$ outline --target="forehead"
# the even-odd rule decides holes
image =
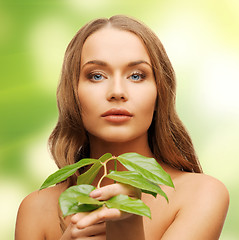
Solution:
[[[82,49],[81,62],[83,64],[86,62],[93,60],[101,60],[109,62],[114,63],[125,61],[129,62],[132,61],[143,60],[151,63],[147,50],[142,40],[135,34],[131,32],[114,28],[110,26],[104,28],[97,31],[88,37],[85,42]]]

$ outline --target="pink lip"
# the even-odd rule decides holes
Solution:
[[[102,114],[101,116],[104,117],[111,115],[123,115],[132,117],[132,114],[125,109],[121,108],[113,108],[109,110]]]
[[[133,115],[128,111],[126,109],[120,108],[113,108],[109,110],[102,114],[101,117],[102,117],[106,120],[112,122],[118,123],[127,121],[131,119]]]

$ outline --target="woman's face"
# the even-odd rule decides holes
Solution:
[[[131,32],[121,30],[111,27],[106,27],[99,30],[88,37],[83,46],[81,59],[80,74],[78,89],[79,98],[81,106],[83,123],[86,130],[88,131],[90,139],[102,140],[108,142],[126,142],[141,138],[147,139],[147,131],[151,123],[154,111],[157,94],[157,90],[149,56],[145,47],[141,39]]]

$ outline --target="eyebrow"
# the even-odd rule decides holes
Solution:
[[[142,60],[137,60],[139,61],[134,61],[129,63],[128,66],[128,67],[132,67],[136,65],[142,64],[146,64],[151,67],[152,67],[151,64],[146,61]]]
[[[100,60],[92,60],[87,62],[82,66],[82,70],[86,65],[94,65],[105,66],[105,67],[109,65],[105,62]],[[142,64],[146,64],[150,67],[152,68],[151,64],[144,60],[139,60],[137,61],[129,62],[127,66],[130,67],[131,67]]]

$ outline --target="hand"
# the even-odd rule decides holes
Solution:
[[[144,234],[143,219],[141,216],[136,215],[123,212],[117,209],[108,209],[105,207],[104,209],[100,209],[97,215],[96,219],[102,221],[106,221],[106,230],[107,240],[122,240],[123,235],[125,240],[145,240]],[[141,190],[125,184],[112,184],[95,190],[90,193],[90,196],[99,200],[106,200],[111,198],[114,196],[121,194],[127,195],[132,198],[141,198]],[[82,226],[89,224],[90,220],[88,215],[85,219],[88,220],[79,224]]]
[[[71,217],[71,222],[69,225],[61,238],[61,240],[85,240],[89,239],[94,240],[106,240],[106,225],[104,222],[100,222],[89,226],[84,228],[79,227],[77,223],[81,220],[85,219],[83,218],[90,214],[91,213],[87,212],[85,213],[80,213],[73,215],[72,219]]]
[[[106,221],[116,221],[123,220],[129,218],[132,214],[122,212],[117,209],[109,209],[106,207],[102,207],[94,211],[85,213],[79,213],[72,216],[71,220],[71,224],[70,224],[62,237],[62,240],[67,239],[87,239],[89,238],[93,240],[106,240]],[[90,196],[98,200],[107,200],[114,196],[121,194],[127,195],[133,198],[141,198],[141,191],[135,188],[128,185],[122,184],[116,184],[111,184],[95,190],[90,193]]]
[[[90,193],[90,197],[94,198],[98,200],[107,200],[113,197],[114,196],[121,194],[128,195],[129,197],[141,199],[141,192],[140,190],[129,185],[120,183],[115,183],[117,184],[110,184],[98,189],[96,189]]]
[[[109,209],[106,207],[102,207],[98,209],[87,214],[83,217],[81,215],[83,214],[75,214],[72,218],[72,223],[77,225],[78,228],[82,229],[86,227],[90,226],[94,224],[98,224],[99,222],[103,222],[113,220],[121,220],[130,216],[131,214],[123,212],[117,209]],[[140,198],[141,196],[141,191],[129,185],[117,183],[118,184],[111,184],[95,190],[90,193],[90,197],[94,198],[100,201],[108,200],[114,196],[121,194],[127,195],[132,198]]]

